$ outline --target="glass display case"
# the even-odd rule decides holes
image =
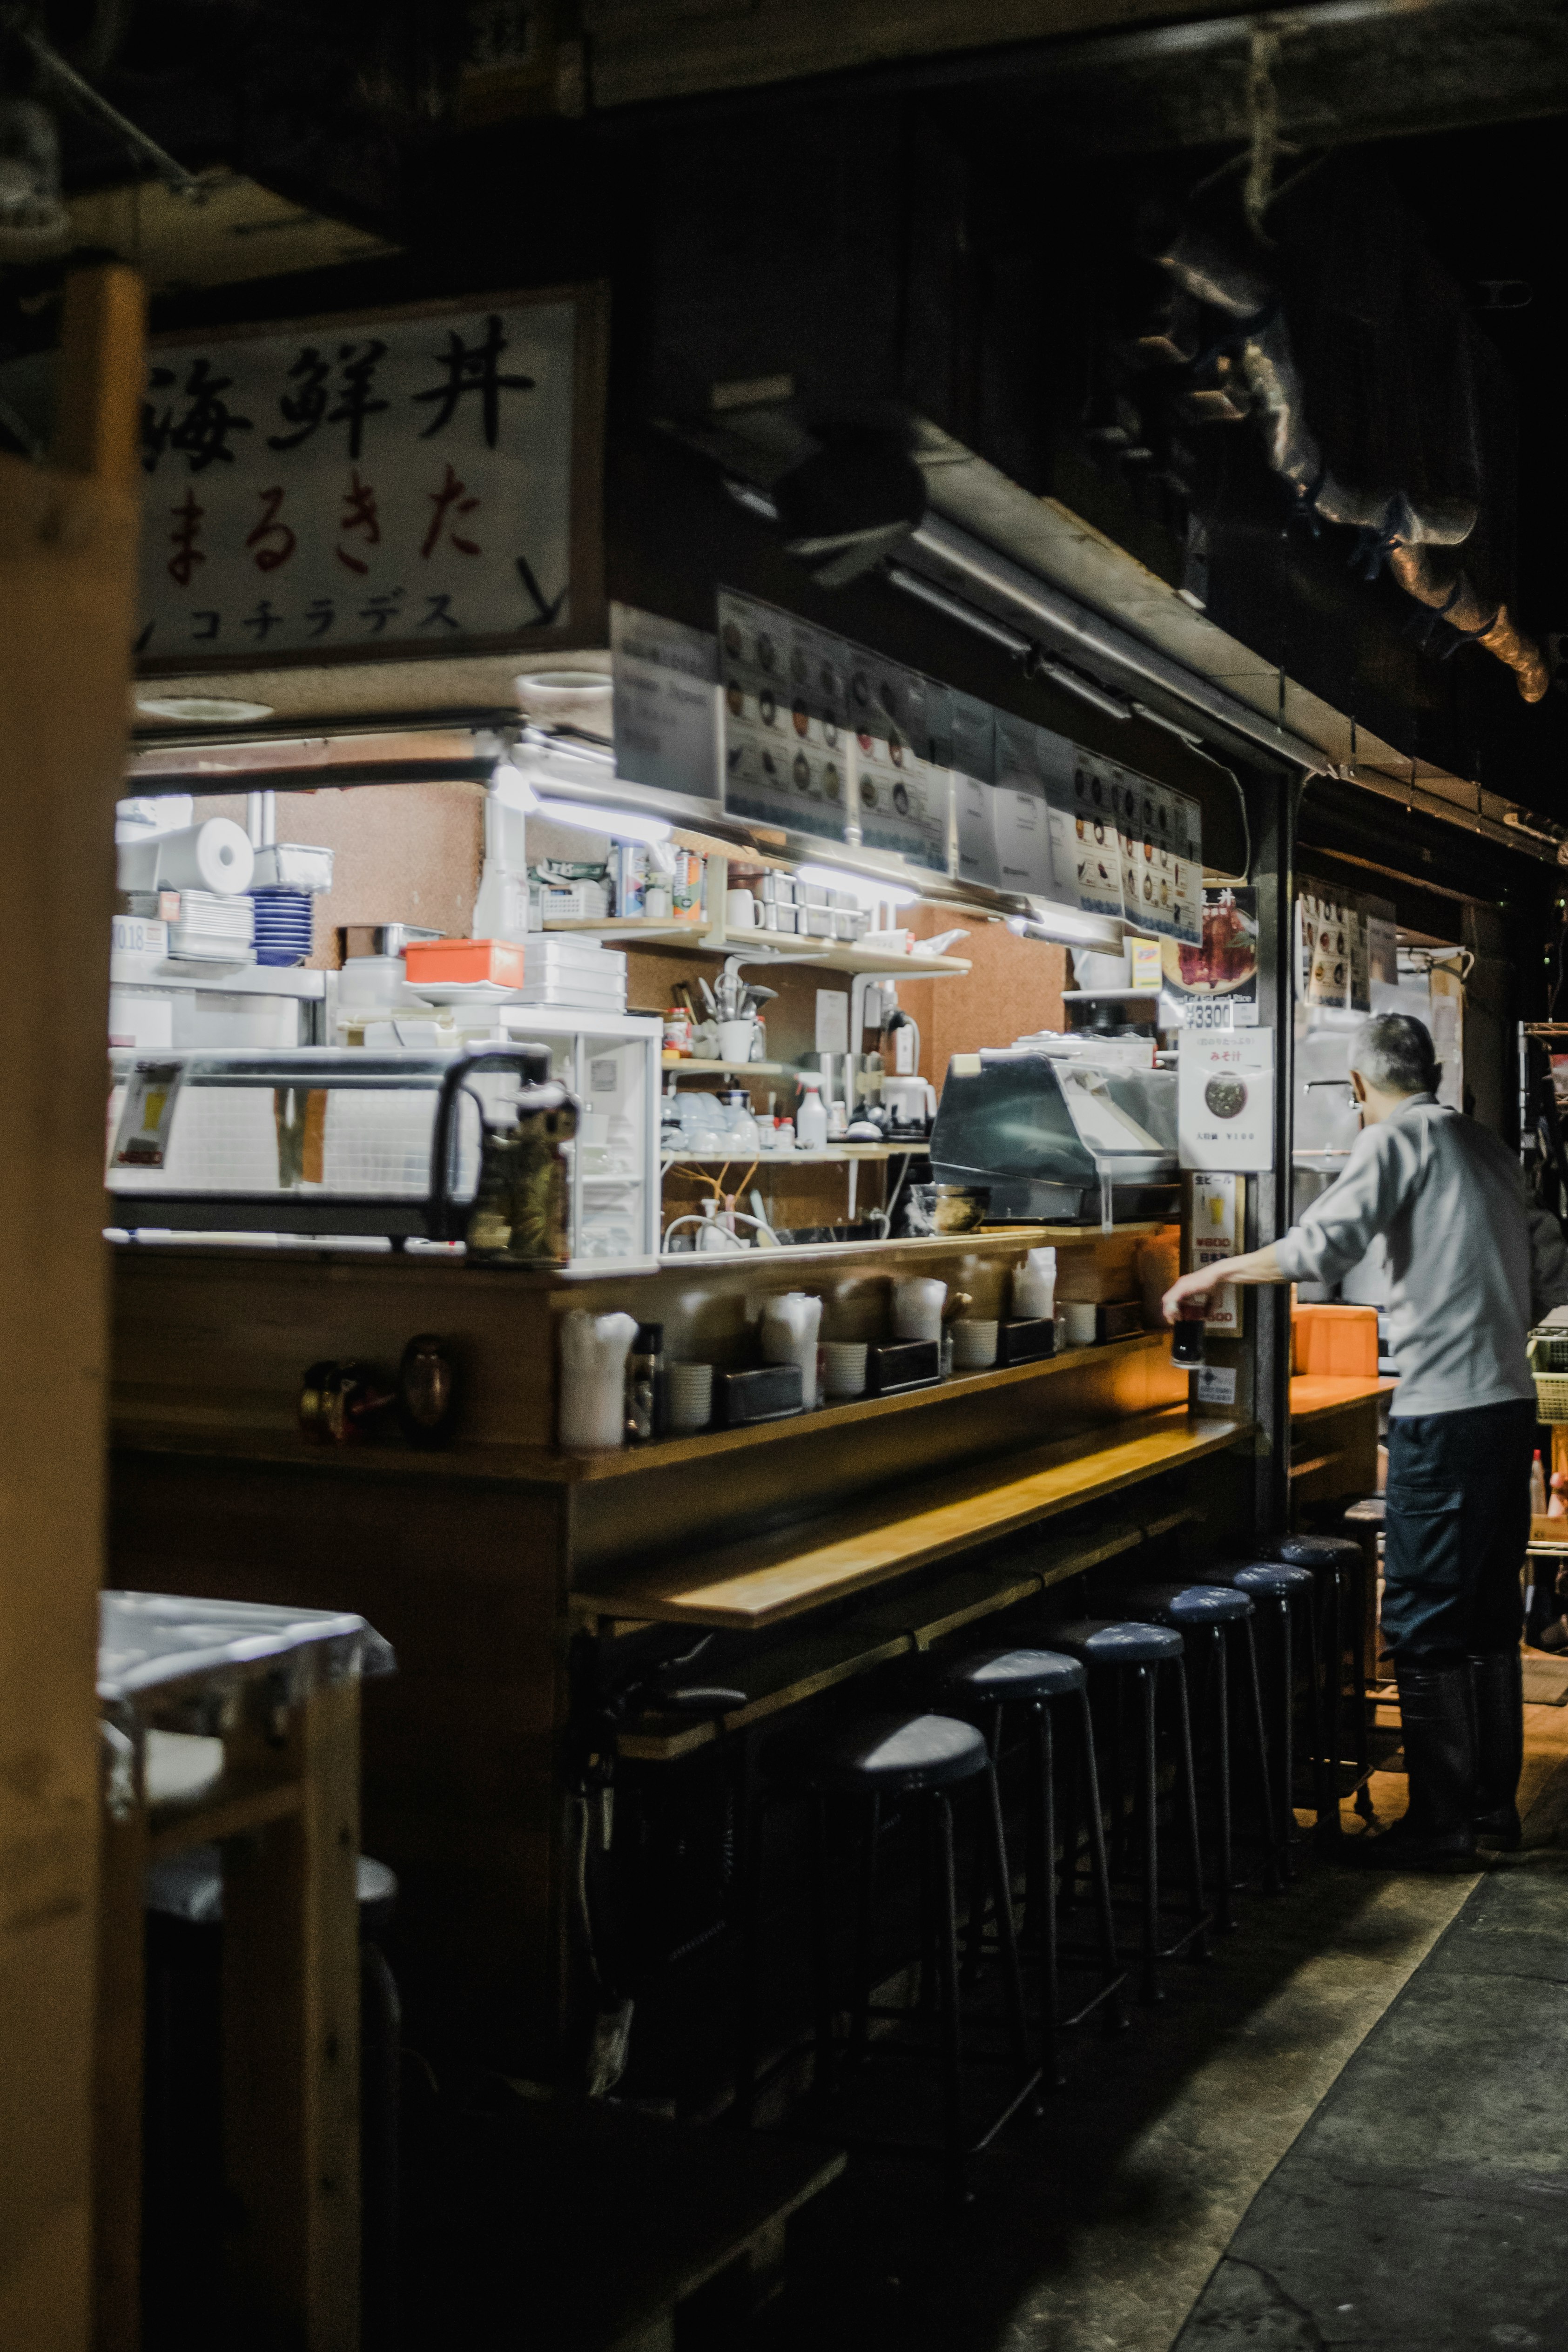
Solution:
[[[502,1005],[492,1031],[453,1050],[371,1050],[353,1048],[113,1055],[107,1181],[111,1227],[132,1233],[242,1233],[449,1243],[465,1239],[481,1175],[483,1131],[510,1123],[528,1088],[553,1079],[577,1100],[576,1133],[564,1141],[566,1247],[571,1259],[638,1258],[657,1255],[660,1023],[646,1016],[609,1017]]]

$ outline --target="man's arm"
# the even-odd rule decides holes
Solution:
[[[1364,1130],[1343,1172],[1283,1238],[1255,1252],[1209,1265],[1184,1276],[1166,1293],[1163,1305],[1167,1322],[1179,1321],[1183,1299],[1202,1299],[1224,1283],[1260,1284],[1305,1279],[1331,1285],[1362,1259],[1375,1236],[1385,1230],[1407,1197],[1421,1166],[1421,1135],[1410,1123],[1398,1120]]]

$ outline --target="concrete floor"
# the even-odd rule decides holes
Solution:
[[[943,2209],[925,2170],[906,2161],[864,2157],[795,2224],[788,2294],[767,2335],[780,2352],[1119,2352],[1361,2345],[1370,2351],[1568,2342],[1568,2291],[1556,2232],[1568,2194],[1568,2101],[1557,2090],[1568,2029],[1568,1707],[1527,1709],[1527,1850],[1517,1860],[1472,1877],[1379,1880],[1310,1859],[1284,1895],[1246,1899],[1241,1927],[1205,1964],[1171,1967],[1167,1999],[1116,2042],[1087,2030],[1071,2044],[1068,2082],[1038,2124],[1016,2127],[978,2164],[975,2206],[956,2215]],[[1373,1785],[1381,1822],[1403,1811],[1404,1778],[1383,1772]]]

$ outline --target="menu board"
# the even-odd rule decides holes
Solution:
[[[948,868],[948,837],[951,789],[947,769],[933,758],[935,740],[946,732],[931,707],[945,698],[946,690],[915,672],[856,655],[852,647],[850,677],[854,785],[851,806],[862,842],[868,846],[902,855],[909,863],[946,875]]]
[[[896,855],[908,864],[991,888],[1129,921],[1146,932],[1198,945],[1202,932],[1201,810],[1188,796],[1124,770],[1051,730],[959,692],[752,598],[722,589],[717,599],[725,806],[737,816]]]
[[[1155,934],[1197,943],[1201,938],[1202,883],[1201,811],[1196,801],[1168,786],[1122,771],[1115,807],[1121,843],[1124,919]]]
[[[1110,762],[1079,751],[1074,757],[1072,781],[1073,835],[1078,902],[1082,910],[1117,919],[1124,914],[1122,849],[1117,820],[1121,772]]]
[[[530,645],[591,625],[601,591],[596,520],[603,305],[590,290],[472,298],[432,306],[158,338],[151,348],[141,419],[143,521],[136,659],[142,673],[275,664],[280,656],[323,662],[416,651]]]
[[[784,613],[721,589],[718,603],[718,632],[723,689],[724,799],[728,811],[769,824],[841,842],[846,836],[851,764],[848,725],[849,688],[844,646],[835,637]]]

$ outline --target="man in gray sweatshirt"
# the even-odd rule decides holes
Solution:
[[[1387,1257],[1392,1346],[1400,1381],[1390,1408],[1382,1634],[1396,1670],[1410,1790],[1406,1819],[1357,1852],[1367,1863],[1422,1870],[1464,1864],[1480,1844],[1513,1848],[1521,1837],[1516,1799],[1522,1758],[1520,1571],[1529,1534],[1529,1484],[1537,1411],[1525,1344],[1531,1325],[1568,1298],[1568,1257],[1558,1223],[1529,1205],[1518,1163],[1489,1130],[1435,1099],[1441,1074],[1425,1025],[1396,1013],[1365,1020],[1351,1044],[1350,1077],[1361,1109],[1362,1133],[1340,1177],[1277,1244],[1181,1277],[1164,1301],[1168,1320],[1221,1283],[1337,1282],[1382,1235]]]

